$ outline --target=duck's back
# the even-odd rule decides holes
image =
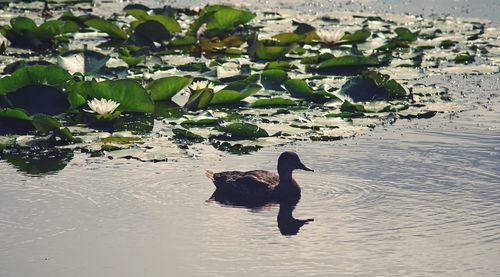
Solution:
[[[276,174],[268,171],[260,170],[254,170],[252,171],[230,171],[215,173],[207,170],[207,175],[214,183],[219,192],[250,197],[264,197],[266,196],[271,197],[275,188],[279,183],[279,176]]]

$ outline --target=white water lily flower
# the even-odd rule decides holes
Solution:
[[[214,84],[212,82],[205,80],[201,80],[203,81],[196,81],[192,83],[189,87],[190,89],[194,91],[203,89],[207,88],[212,89],[214,88]]]
[[[332,32],[324,30],[319,30],[315,32],[318,36],[320,41],[327,44],[334,44],[342,41],[342,39],[345,33],[343,31],[339,30],[337,30]]]
[[[104,115],[113,113],[117,108],[120,104],[112,100],[109,100],[102,98],[100,100],[96,99],[94,99],[91,101],[87,101],[88,106],[92,110],[83,110],[90,113],[95,113],[100,115]]]
[[[214,93],[219,91],[223,89],[227,85],[213,85],[215,84],[211,82],[206,80],[201,80],[203,81],[197,81],[192,83],[189,87],[190,90],[194,91],[203,89],[207,88],[212,89]]]

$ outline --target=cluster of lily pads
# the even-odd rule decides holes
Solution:
[[[443,68],[488,62],[489,37],[483,23],[470,22],[445,29],[446,21],[436,22],[418,20],[409,24],[373,16],[344,15],[337,17],[308,15],[301,18],[275,12],[258,14],[225,5],[208,5],[200,9],[183,9],[167,7],[153,9],[139,4],[129,4],[122,14],[106,18],[83,11],[66,11],[40,24],[26,16],[13,16],[9,23],[0,27],[0,33],[5,38],[0,49],[5,64],[0,82],[0,145],[3,157],[31,149],[79,149],[97,155],[136,158],[142,160],[162,160],[187,154],[203,145],[210,145],[219,150],[240,154],[257,150],[266,145],[273,145],[300,140],[337,140],[400,118],[429,118],[438,112],[452,109],[447,89],[422,84],[417,81],[429,73],[439,74]],[[493,63],[488,70],[495,72],[499,68]],[[16,61],[7,64],[14,57]]]

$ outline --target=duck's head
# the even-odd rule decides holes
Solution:
[[[311,171],[313,172],[314,170],[308,167],[302,163],[299,157],[296,153],[289,151],[284,151],[280,156],[278,160],[278,171],[281,175],[281,173],[291,172],[296,169],[301,169],[307,171]]]

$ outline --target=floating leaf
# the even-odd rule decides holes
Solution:
[[[324,103],[331,100],[337,100],[338,98],[331,94],[325,91],[321,91],[315,92],[304,80],[298,79],[289,79],[284,85],[286,89],[292,97],[297,98],[303,99],[318,103]]]
[[[270,69],[262,72],[261,77],[261,83],[266,89],[281,90],[282,90],[281,85],[287,81],[288,79],[288,75],[285,71],[278,69]]]
[[[180,123],[183,127],[188,128],[192,127],[193,126],[201,127],[208,126],[215,126],[219,125],[220,121],[219,119],[213,118],[204,118],[206,119],[194,120],[186,120]]]
[[[407,41],[413,41],[417,40],[417,36],[416,33],[412,33],[409,29],[400,27],[395,29],[395,32],[400,40]]]
[[[142,112],[149,113],[154,111],[154,104],[150,96],[142,86],[134,80],[128,79],[124,79],[122,80],[105,81],[99,82],[94,81],[86,82],[82,82],[76,85],[72,88],[72,92],[80,94],[87,99],[92,98],[112,100],[120,104],[117,109],[118,110],[124,112]]]
[[[77,32],[80,28],[75,22],[69,21],[53,20],[45,22],[38,27],[32,19],[25,17],[17,17],[10,20],[11,26],[4,26],[0,27],[0,31],[11,43],[14,47],[26,48],[38,50],[42,50],[50,48],[59,42],[57,37],[64,34]]]
[[[40,132],[45,133],[51,133],[54,137],[58,137],[62,140],[68,142],[75,141],[70,131],[66,128],[61,128],[60,122],[52,117],[44,114],[35,114],[33,116],[32,123],[35,128]]]
[[[398,83],[387,75],[381,74],[373,71],[369,71],[346,82],[341,88],[341,92],[350,97],[357,102],[363,102],[377,100],[388,100],[405,99],[407,96],[406,90]]]
[[[355,56],[349,55],[347,56],[335,57],[327,60],[321,63],[317,67],[313,67],[313,70],[323,73],[338,74],[349,75],[358,73],[370,66],[378,66],[380,62],[376,57],[368,56]]]
[[[223,89],[215,93],[212,100],[211,99],[210,105],[232,104],[242,100],[247,97],[257,92],[263,88],[260,85],[254,84],[247,81],[237,81],[230,84]]]
[[[367,30],[358,30],[351,34],[352,33],[347,33],[342,37],[342,41],[345,43],[355,43],[362,42],[369,38],[371,34],[371,32]]]
[[[179,139],[188,140],[198,142],[204,141],[204,138],[201,136],[193,133],[185,129],[176,128],[171,131],[174,133],[174,137],[178,138]]]
[[[96,17],[89,19],[84,22],[87,26],[91,27],[107,34],[112,38],[118,40],[126,40],[128,37],[126,33],[116,25],[109,21],[102,18]]]
[[[248,53],[249,57],[254,57],[259,59],[272,60],[283,58],[288,52],[297,47],[296,43],[284,46],[276,45],[265,45],[264,41],[259,41],[256,36],[249,48]]]
[[[248,123],[233,123],[226,126],[221,126],[216,129],[225,133],[233,138],[246,139],[253,139],[263,137],[268,137],[269,135],[266,130],[261,128],[256,125]]]
[[[27,114],[27,112],[21,109],[17,108],[15,109],[8,108],[4,109],[0,109],[0,134],[23,134],[31,130],[33,130],[33,126],[31,122],[32,117]]]
[[[454,62],[457,64],[467,64],[473,62],[475,59],[475,57],[467,52],[463,52],[463,53],[456,54],[458,55],[454,58]]]
[[[276,98],[262,99],[257,100],[250,106],[253,108],[273,107],[286,106],[294,106],[298,104],[294,101],[295,100],[285,98],[275,97]]]
[[[169,100],[176,94],[192,82],[192,78],[172,76],[173,77],[166,77],[152,81],[145,88],[150,92],[151,96],[154,101],[165,100]]]
[[[72,77],[67,71],[58,66],[52,65],[47,66],[41,65],[34,65],[32,66],[19,67],[16,71],[9,76],[3,77],[0,81],[0,95],[5,95],[27,86],[34,85],[49,85],[58,88],[64,88]]]

